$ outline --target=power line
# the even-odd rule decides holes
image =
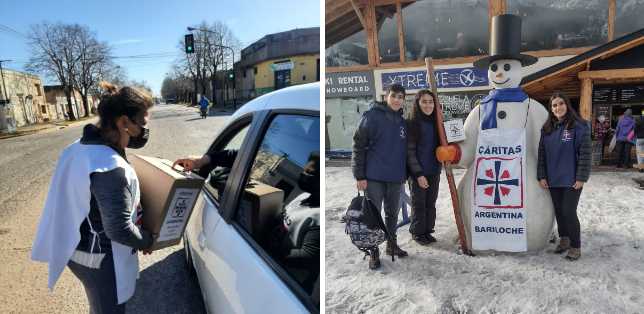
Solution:
[[[16,30],[8,26],[1,24],[0,25],[0,31],[5,31],[3,32],[10,33],[16,35],[17,35],[23,38],[27,38],[27,36]]]

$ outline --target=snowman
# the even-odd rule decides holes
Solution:
[[[458,186],[461,213],[466,232],[469,248],[477,252],[491,250],[509,252],[539,251],[547,244],[553,227],[554,211],[549,192],[539,186],[537,178],[537,162],[540,131],[549,114],[542,104],[528,97],[519,86],[522,78],[522,67],[533,64],[538,60],[532,56],[520,54],[521,21],[518,16],[507,14],[493,17],[491,26],[490,55],[473,63],[476,67],[488,69],[488,77],[493,89],[469,114],[464,124],[465,140],[449,148],[449,160],[456,161],[460,152],[459,166],[467,169]]]

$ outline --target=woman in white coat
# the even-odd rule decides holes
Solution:
[[[142,148],[149,138],[149,131],[145,126],[148,120],[148,110],[153,104],[150,96],[136,89],[129,87],[117,88],[109,83],[101,83],[102,87],[107,90],[98,107],[100,120],[97,125],[88,124],[84,127],[82,137],[64,149],[58,161],[32,250],[32,260],[49,263],[49,288],[52,289],[66,265],[83,285],[87,294],[91,313],[125,313],[125,302],[133,295],[138,275],[138,260],[137,251],[149,249],[156,235],[141,229],[137,221],[141,216],[139,183],[135,172],[126,159],[125,148]]]

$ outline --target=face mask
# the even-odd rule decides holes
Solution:
[[[144,147],[148,141],[149,137],[149,129],[143,126],[139,125],[139,126],[141,130],[138,136],[135,137],[131,136],[128,143],[127,148],[136,149],[138,149]]]

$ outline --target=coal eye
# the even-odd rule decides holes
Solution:
[[[499,69],[498,68],[497,64],[493,64],[490,66],[490,70],[493,72],[495,72]]]
[[[504,70],[506,71],[510,71],[511,67],[511,65],[509,64],[504,64]]]

